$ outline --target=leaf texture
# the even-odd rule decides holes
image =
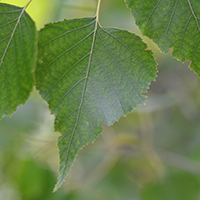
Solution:
[[[89,143],[94,141],[102,131],[102,124],[111,125],[122,116],[126,115],[130,111],[139,104],[144,103],[145,98],[141,93],[146,92],[151,81],[155,79],[157,70],[155,61],[151,51],[145,51],[146,45],[142,42],[140,38],[129,32],[117,29],[104,29],[100,27],[95,18],[86,18],[82,19],[77,19],[50,24],[40,31],[39,36],[39,51],[38,62],[36,70],[36,80],[37,88],[42,96],[49,104],[51,112],[56,116],[55,123],[55,130],[63,133],[59,138],[58,143],[60,158],[60,165],[58,181],[54,189],[55,192],[64,181],[68,173],[79,150]]]
[[[190,60],[191,62],[190,68],[192,68],[200,77],[200,12],[200,0],[148,0],[144,1],[138,0],[125,0],[126,3],[131,9],[136,21],[136,23],[139,27],[144,35],[148,36],[156,42],[161,50],[166,53],[170,50],[168,49],[173,47],[173,56],[179,59],[183,62]]]
[[[34,84],[34,80],[33,71],[35,67],[36,63],[36,35],[35,24],[25,11],[25,8],[22,8],[0,3],[0,118],[5,115],[11,115],[16,109],[19,104],[25,103],[32,89]]]

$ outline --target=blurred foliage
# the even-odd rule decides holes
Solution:
[[[20,106],[12,117],[4,118],[0,123],[0,199],[5,200],[130,200],[196,200],[200,199],[200,88],[200,81],[197,77],[188,67],[188,62],[183,64],[168,55],[161,54],[157,46],[144,36],[143,39],[153,51],[158,63],[158,74],[157,81],[153,82],[149,90],[146,106],[140,106],[127,116],[122,118],[111,127],[104,126],[104,131],[94,144],[90,144],[80,152],[70,173],[63,187],[56,193],[51,192],[56,182],[57,170],[59,161],[56,140],[60,133],[53,132],[53,118],[48,109],[48,105],[43,101],[35,89],[25,105]],[[33,0],[28,11],[36,23],[38,29],[48,22],[67,18],[93,16],[95,12],[96,1],[92,0],[42,0]],[[117,27],[141,34],[135,25],[130,12],[124,4],[123,0],[102,0],[100,19],[102,26]],[[26,3],[26,0],[4,0],[4,2],[22,6]]]

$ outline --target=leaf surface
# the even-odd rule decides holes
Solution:
[[[143,34],[149,37],[155,41],[158,45],[161,50],[166,53],[169,49],[173,47],[173,56],[179,59],[183,62],[190,60],[191,62],[190,68],[192,68],[200,77],[200,12],[200,0],[147,0],[143,1],[139,0],[125,0],[126,3],[131,10],[135,18],[136,22]]]
[[[25,8],[22,8],[0,3],[0,118],[5,115],[11,115],[16,109],[19,104],[25,103],[32,89],[34,84],[33,71],[36,64],[36,35],[35,24],[25,11]]]
[[[55,130],[62,133],[58,141],[60,160],[59,178],[54,190],[55,191],[60,187],[69,171],[78,152],[82,148],[87,144],[94,141],[102,131],[102,124],[111,125],[121,117],[125,115],[138,105],[145,102],[145,98],[141,93],[146,92],[151,81],[155,79],[157,70],[155,61],[151,51],[145,51],[146,45],[142,42],[140,38],[129,32],[117,29],[104,29],[97,23],[96,18],[86,18],[82,19],[67,20],[53,24],[49,24],[39,32],[39,43],[38,62],[36,72],[36,76],[37,88],[42,96],[49,104],[51,112],[56,116],[55,123]]]

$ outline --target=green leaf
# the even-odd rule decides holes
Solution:
[[[135,18],[136,22],[143,34],[149,37],[155,41],[158,45],[161,50],[166,53],[169,49],[173,47],[173,56],[179,59],[183,62],[190,60],[191,62],[190,68],[192,68],[200,77],[200,39],[200,0],[147,0],[143,1],[139,0],[125,0],[126,3],[131,10]]]
[[[36,32],[34,23],[25,11],[25,7],[22,8],[0,3],[0,118],[4,115],[10,115],[16,110],[17,106],[25,102],[29,96],[34,84],[33,71],[36,64]]]
[[[87,144],[94,141],[102,131],[102,124],[111,125],[121,117],[125,115],[138,105],[145,102],[145,98],[141,93],[146,92],[151,81],[155,79],[157,70],[155,61],[151,51],[145,51],[146,46],[139,37],[127,31],[116,29],[103,29],[98,23],[95,18],[87,18],[83,19],[77,19],[50,24],[40,31],[39,36],[39,41],[38,64],[36,70],[36,78],[37,88],[42,96],[49,104],[51,112],[56,116],[55,123],[55,130],[59,131],[63,134],[59,139],[58,144],[60,156],[60,172],[57,184],[54,189],[54,192],[60,187],[69,171],[78,152],[82,148]]]

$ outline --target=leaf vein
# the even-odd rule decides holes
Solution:
[[[48,91],[44,94],[43,98],[45,98],[48,93],[63,79],[61,78],[64,78],[68,73],[69,72],[75,67],[89,55],[89,53],[85,55],[80,59],[69,69],[56,81]]]
[[[126,46],[128,45],[126,45],[120,40],[116,37],[110,33],[103,29],[101,30],[103,30],[109,35],[116,39],[117,41],[121,43],[124,47],[128,49],[131,54],[133,55],[140,61],[138,57]],[[124,75],[126,77],[128,78],[127,79],[133,88],[139,98],[142,103],[143,101],[140,95],[133,85],[131,81],[129,79],[125,74],[124,72],[119,65],[118,62],[115,61],[118,66],[120,70]],[[109,50],[110,55],[113,57],[113,56]],[[107,48],[106,44],[105,47]],[[102,42],[104,43],[103,40]]]
[[[49,43],[55,40],[60,38],[60,37],[64,36],[69,33],[82,29],[87,27],[91,25],[96,21],[94,19],[93,21],[80,27],[64,32],[66,33],[61,34],[54,38],[53,38],[50,40],[39,46],[38,49],[39,49]]]
[[[145,23],[144,28],[145,28],[148,22],[154,13],[156,9],[159,5],[161,1],[162,0],[159,0],[153,9],[148,17],[146,22]]]
[[[49,63],[41,70],[36,74],[36,76],[40,75],[43,71],[53,63],[56,61],[62,56],[71,50],[85,40],[91,35],[94,33],[92,32],[90,32],[90,33],[78,42],[77,43],[73,45],[69,48],[60,54]]]
[[[12,32],[9,40],[4,52],[1,58],[0,64],[0,68],[1,67],[6,54],[10,45],[16,31],[17,27],[20,22],[22,16],[24,12],[26,7],[24,7],[21,12],[19,16],[15,26]]]
[[[193,16],[195,19],[198,29],[199,32],[200,30],[200,26],[197,18],[192,7],[190,0],[187,0],[188,3]]]
[[[82,108],[85,95],[87,82],[88,81],[89,73],[91,65],[92,57],[94,49],[95,39],[96,41],[96,36],[98,25],[98,21],[96,20],[95,28],[93,32],[94,32],[93,36],[93,40],[92,40],[90,56],[89,58],[87,71],[86,73],[85,82],[83,88],[82,96],[81,101],[78,112],[74,128],[72,132],[68,147],[66,155],[64,161],[65,167],[66,165],[69,153],[69,150],[73,140],[75,132],[77,128],[80,116],[81,110]]]
[[[1,28],[12,23],[13,22],[18,20],[18,18],[16,18],[12,20],[1,25],[0,24],[0,28]]]
[[[179,0],[176,0],[176,2],[174,8],[170,17],[170,19],[166,29],[163,42],[165,41],[167,33],[168,33],[170,27],[175,13]]]
[[[85,77],[84,77],[81,79],[77,82],[75,82],[77,83],[73,85],[62,97],[56,106],[57,108],[59,105],[68,94],[75,88],[76,88],[76,86],[84,80],[87,78]]]

